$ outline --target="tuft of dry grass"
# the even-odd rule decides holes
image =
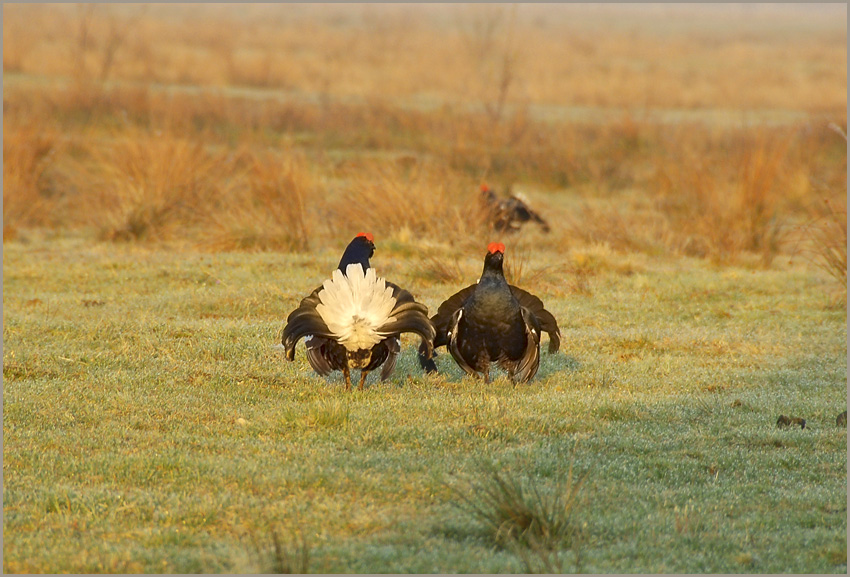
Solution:
[[[51,172],[54,160],[63,146],[59,134],[40,123],[34,123],[16,127],[7,122],[4,126],[3,135],[3,236],[4,240],[15,237],[19,229],[28,227],[52,224],[56,200],[51,181]]]
[[[88,155],[79,162],[75,177],[75,212],[78,221],[97,230],[100,238],[107,240],[165,240],[184,237],[202,222],[202,215],[225,191],[228,168],[224,153],[208,151],[200,141],[192,141],[166,133],[130,128],[117,133],[108,142],[91,142],[86,145]]]
[[[700,144],[693,139],[679,139],[674,153],[660,161],[655,178],[655,186],[658,210],[668,219],[671,244],[688,255],[706,257],[718,262],[732,262],[744,251],[760,254],[764,264],[768,266],[778,253],[785,233],[781,212],[787,193],[782,184],[789,169],[786,161],[793,136],[782,131],[766,132],[754,134],[732,132],[719,141],[711,138]]]
[[[574,215],[567,217],[566,228],[569,236],[589,246],[604,244],[615,250],[626,252],[631,251],[651,252],[657,249],[662,240],[666,228],[663,217],[655,211],[651,212],[636,210],[633,205],[627,212],[620,207],[624,203],[607,200],[592,203],[584,201]]]
[[[457,492],[462,507],[482,524],[488,535],[496,545],[508,548],[516,546],[553,550],[564,544],[569,545],[579,528],[575,518],[578,496],[586,475],[574,480],[572,462],[565,478],[559,479],[553,491],[544,491],[531,479],[523,479],[494,470],[488,471],[484,480],[472,488],[468,494]]]
[[[261,573],[288,574],[304,574],[309,573],[311,560],[311,547],[303,532],[300,528],[293,533],[285,544],[277,529],[272,528],[267,536],[259,537],[255,531],[249,531],[248,535],[250,542],[248,548],[256,559],[259,566],[251,569]]]
[[[824,199],[824,214],[804,228],[805,232],[812,244],[813,248],[809,250],[810,260],[837,281],[846,291],[847,283],[846,276],[847,254],[847,212],[846,205],[840,206],[828,199]]]
[[[303,155],[289,151],[278,152],[246,150],[239,154],[234,164],[238,167],[237,174],[241,175],[219,200],[219,204],[211,209],[206,216],[208,223],[206,234],[199,238],[199,245],[212,250],[282,249],[287,250],[302,250],[308,247],[311,231],[308,214],[307,199],[314,199],[320,193]]]
[[[452,244],[469,242],[482,238],[486,228],[485,215],[478,202],[474,185],[441,164],[418,161],[414,163],[394,163],[370,164],[355,170],[348,170],[346,176],[347,184],[331,208],[333,221],[345,224],[347,228],[359,228],[382,231],[403,241],[413,238],[427,237],[435,242]]]
[[[102,139],[90,139],[81,144],[79,158],[73,161],[69,170],[68,210],[73,221],[96,230],[100,239],[114,241],[189,241],[206,250],[300,249],[307,247],[310,231],[306,200],[315,193],[314,179],[302,155],[289,152],[256,151],[246,146],[234,152],[205,144],[203,139],[178,136],[171,132],[133,127],[125,127]]]
[[[454,285],[470,280],[474,274],[470,268],[462,266],[458,258],[449,256],[444,254],[435,254],[431,252],[423,254],[414,271],[415,276],[430,282],[434,283]]]

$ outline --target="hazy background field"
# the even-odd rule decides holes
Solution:
[[[767,265],[780,250],[799,249],[800,226],[845,212],[846,141],[828,125],[846,125],[846,32],[842,5],[460,5],[452,6],[286,5],[70,5],[5,5],[4,11],[4,238],[32,225],[84,230],[106,239],[183,240],[207,249],[315,247],[338,241],[340,228],[373,227],[383,237],[412,235],[452,244],[472,238],[478,183],[524,191],[561,225],[549,244],[608,243],[615,248],[736,259],[742,251],[757,253]],[[393,206],[377,206],[376,193],[400,201]]]
[[[352,5],[7,4],[3,5],[4,570],[8,572],[229,572],[249,571],[475,572],[846,572],[846,429],[835,424],[846,403],[846,4],[675,5]],[[287,313],[327,276],[349,238],[363,229],[375,233],[379,273],[413,291],[431,309],[480,274],[483,247],[495,239],[506,243],[508,277],[543,298],[564,332],[562,353],[545,357],[536,381],[516,389],[503,377],[486,389],[440,355],[440,377],[421,375],[408,340],[393,379],[344,396],[340,378],[316,378],[300,353],[292,364],[272,349]],[[498,191],[522,191],[552,226],[548,234],[531,224],[512,236],[490,230],[478,194],[484,180]],[[808,428],[777,429],[779,413],[808,418]]]

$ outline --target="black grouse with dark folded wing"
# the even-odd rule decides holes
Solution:
[[[504,244],[491,242],[485,260],[483,274],[477,283],[461,290],[442,303],[432,319],[437,332],[433,344],[422,341],[419,358],[420,364],[428,372],[436,372],[436,365],[430,356],[437,347],[445,345],[459,366],[469,374],[482,375],[488,383],[491,362],[507,371],[513,382],[527,382],[535,376],[539,367],[540,341],[541,331],[549,335],[549,353],[556,353],[560,345],[560,332],[554,316],[546,309],[539,298],[517,287],[508,284],[503,274]]]
[[[490,226],[497,231],[505,233],[518,232],[526,222],[534,222],[541,226],[543,232],[548,233],[550,229],[549,224],[535,211],[531,208],[529,200],[522,193],[509,193],[508,198],[498,198],[495,192],[485,182],[481,186],[482,199],[488,216]]]
[[[388,378],[395,366],[400,350],[400,334],[407,332],[417,333],[423,340],[419,353],[425,358],[430,359],[435,330],[427,315],[427,307],[415,301],[411,293],[376,275],[369,262],[375,249],[372,234],[360,233],[349,244],[331,278],[301,301],[300,306],[289,315],[282,337],[287,360],[294,360],[295,346],[301,338],[305,339],[307,359],[314,370],[324,377],[336,369],[343,372],[347,390],[351,388],[350,369],[361,369],[358,389],[362,389],[368,374],[382,365],[381,380]]]

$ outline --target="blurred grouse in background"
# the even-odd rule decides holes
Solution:
[[[433,343],[423,342],[420,347],[419,364],[428,372],[436,372],[436,363],[428,358],[436,347],[446,345],[453,358],[466,373],[476,375],[483,374],[485,382],[489,382],[490,363],[495,363],[507,372],[513,382],[527,382],[535,376],[539,367],[541,330],[549,335],[549,353],[555,353],[560,347],[560,333],[554,316],[546,310],[540,299],[517,287],[508,284],[503,274],[504,244],[491,243],[485,256],[483,274],[477,283],[463,289],[446,300],[431,319],[437,331]]]
[[[549,225],[541,216],[531,209],[529,201],[522,193],[510,193],[508,198],[498,198],[494,190],[490,189],[486,183],[482,183],[481,188],[482,199],[489,219],[489,223],[496,231],[509,233],[519,231],[523,224],[530,221],[539,224],[544,232],[548,233],[550,229]]]
[[[328,280],[301,301],[300,306],[289,315],[282,336],[286,359],[293,361],[295,346],[301,338],[305,339],[307,359],[317,373],[325,377],[336,369],[343,372],[347,391],[351,389],[350,369],[361,369],[358,389],[363,389],[367,374],[382,365],[381,380],[388,378],[395,366],[400,350],[400,333],[410,332],[418,334],[423,340],[420,351],[424,358],[430,358],[435,330],[427,315],[427,307],[415,301],[411,293],[377,276],[369,261],[375,250],[371,233],[360,233],[349,244],[343,254],[337,269]]]

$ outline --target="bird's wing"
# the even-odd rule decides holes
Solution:
[[[331,342],[331,340],[313,336],[309,337],[305,340],[306,350],[306,355],[309,363],[316,373],[322,376],[326,376],[330,374],[333,369],[328,360],[322,353],[321,348],[324,344]]]
[[[281,337],[281,341],[285,348],[286,357],[289,361],[294,359],[294,350],[297,343],[301,338],[311,335],[317,337],[332,339],[333,335],[315,308],[320,302],[318,296],[321,286],[302,300],[299,306],[289,315]]]
[[[540,359],[539,341],[540,339],[540,325],[535,315],[527,308],[521,306],[521,312],[526,331],[526,348],[522,356],[517,363],[513,375],[514,381],[525,383],[532,379],[538,371]]]
[[[416,302],[412,294],[408,291],[399,287],[393,283],[387,281],[387,285],[393,289],[393,296],[396,300],[396,304],[389,316],[395,320],[386,323],[377,329],[380,333],[397,335],[406,332],[416,333],[422,338],[422,342],[427,351],[429,358],[436,334],[434,325],[427,315],[428,310],[426,305]]]
[[[521,307],[525,308],[535,316],[539,322],[540,326],[540,330],[547,333],[550,338],[548,351],[551,354],[559,351],[561,334],[555,318],[550,312],[546,310],[541,300],[537,297],[524,290],[509,284],[512,293],[519,303]]]
[[[432,354],[436,354],[435,348],[447,345],[447,330],[452,318],[456,311],[460,309],[465,301],[474,291],[477,285],[476,283],[461,290],[448,298],[439,306],[436,314],[430,318],[435,330],[435,336],[433,340],[433,349]],[[420,344],[418,358],[421,367],[427,372],[436,372],[437,368],[427,349],[427,345],[424,341]]]
[[[463,359],[458,348],[457,338],[458,326],[459,322],[463,315],[463,308],[458,308],[449,320],[446,336],[447,336],[447,348],[459,366],[467,373],[472,375],[476,374],[475,370]]]
[[[447,331],[454,315],[462,307],[464,303],[474,292],[477,286],[477,283],[462,289],[447,299],[439,306],[436,314],[430,318],[434,324],[436,332],[434,343],[435,348],[447,344]]]
[[[380,378],[382,382],[387,379],[393,371],[396,365],[397,360],[400,353],[400,339],[396,337],[390,337],[384,341],[389,351],[388,356],[382,367]]]

